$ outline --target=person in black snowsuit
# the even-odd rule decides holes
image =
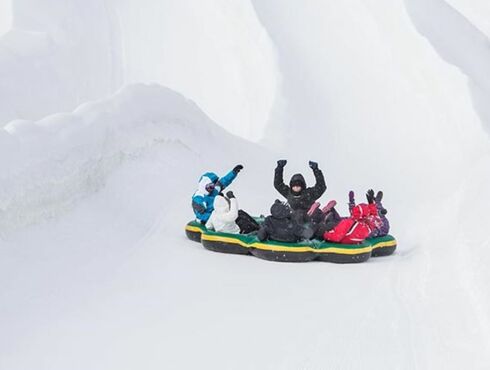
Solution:
[[[313,236],[314,232],[312,229],[295,221],[292,217],[292,211],[290,207],[277,199],[271,208],[271,216],[266,217],[259,230],[257,236],[260,241],[273,240],[281,242],[294,243],[304,239],[309,239]]]
[[[322,172],[318,167],[318,163],[311,161],[309,163],[310,168],[312,169],[316,180],[315,186],[307,188],[305,179],[302,174],[296,174],[292,176],[289,186],[286,185],[283,178],[284,168],[287,163],[287,160],[278,160],[276,170],[275,168],[274,186],[277,191],[286,198],[288,203],[294,212],[294,217],[296,221],[301,223],[308,222],[309,218],[307,215],[308,210],[312,207],[316,200],[320,198],[326,190],[326,183]]]

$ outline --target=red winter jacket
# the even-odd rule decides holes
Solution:
[[[351,217],[344,219],[332,230],[325,232],[324,237],[326,241],[334,242],[344,244],[358,244],[363,242],[371,233],[376,226],[377,221],[379,218],[378,212],[375,204],[360,204],[351,209]]]

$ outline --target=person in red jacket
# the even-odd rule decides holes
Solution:
[[[344,244],[358,244],[363,242],[377,226],[381,221],[378,214],[376,204],[373,203],[369,204],[360,204],[349,207],[350,209],[351,216],[342,220],[336,227],[329,231],[325,232],[323,236],[326,241]],[[349,192],[349,200],[353,199],[353,192]]]

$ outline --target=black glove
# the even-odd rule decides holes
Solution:
[[[375,203],[374,202],[375,194],[374,196],[374,191],[373,189],[369,189],[366,194],[366,198],[368,203],[371,204]]]
[[[234,167],[232,171],[236,174],[237,174],[244,168],[243,165],[238,165]]]
[[[235,196],[233,192],[232,191],[228,191],[226,194],[227,198],[231,199],[234,198],[235,198]]]
[[[313,161],[309,161],[309,165],[312,170],[317,170],[318,168],[318,163]]]
[[[352,191],[349,191],[349,203],[353,203],[351,204],[355,203],[355,198],[354,191],[350,190]]]
[[[376,203],[380,203],[381,202],[383,197],[383,193],[382,191],[378,191],[378,192],[375,198]]]
[[[278,160],[277,162],[277,166],[281,168],[284,168],[286,166],[287,162],[287,160]]]

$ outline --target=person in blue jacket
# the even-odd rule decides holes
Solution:
[[[214,198],[221,193],[224,189],[230,185],[237,176],[239,172],[243,169],[243,165],[237,165],[227,174],[224,177],[220,178],[213,172],[208,172],[202,175],[199,181],[198,189],[194,194],[192,198],[192,207],[198,222],[205,224],[209,219],[214,209]]]

